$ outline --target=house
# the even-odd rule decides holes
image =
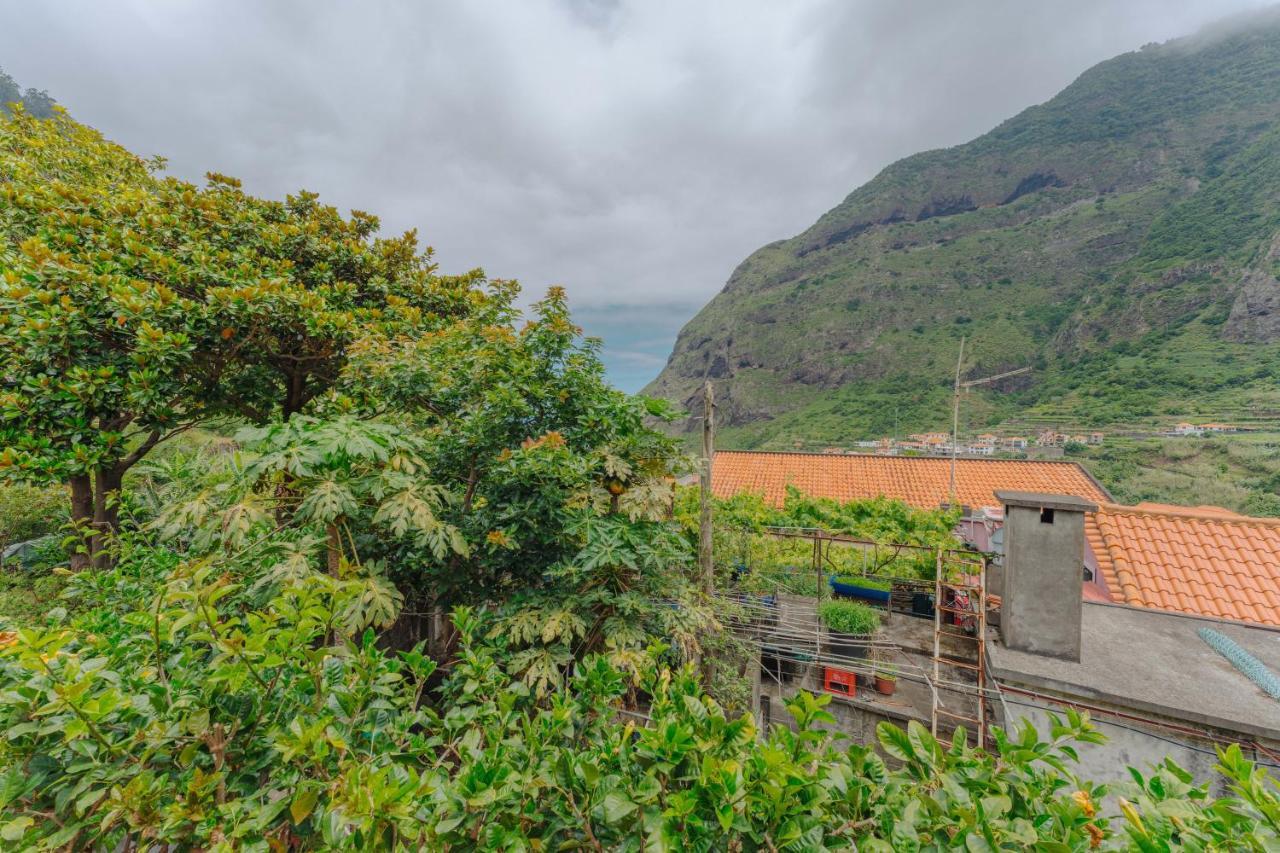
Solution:
[[[1145,502],[1130,506],[1103,503],[1086,521],[1086,566],[1095,569],[1114,601],[1138,607],[1175,611],[1190,615],[1280,627],[1280,519],[1250,517],[1212,506],[1183,507]]]
[[[1087,443],[1090,445],[1102,445],[1104,438],[1104,433],[1100,431],[1094,431],[1089,433]]]
[[[1002,441],[1005,447],[1016,450],[1023,450],[1027,448],[1029,443],[1028,438],[1021,436],[1007,437]]]
[[[1127,506],[1113,503],[1105,489],[1076,462],[961,458],[956,460],[956,502],[967,509],[957,532],[981,551],[1003,551],[1001,503],[995,492],[1005,490],[1072,495],[1098,504],[1086,516],[1082,595],[1088,600],[1280,627],[1280,519],[1251,518],[1216,507],[1182,507],[1150,503]],[[754,491],[776,506],[783,502],[788,485],[810,495],[843,500],[894,497],[919,508],[935,508],[949,503],[951,460],[938,458],[772,452],[718,451],[713,470],[712,490],[719,498]]]
[[[717,451],[714,462],[712,484],[714,495],[724,498],[745,492],[761,493],[770,504],[782,505],[788,485],[812,496],[845,501],[881,497],[897,498],[917,508],[934,509],[950,501],[951,460],[942,458],[871,455],[833,456],[811,453],[735,451]],[[960,458],[955,461],[956,502],[974,508],[997,506],[996,490],[1005,489],[1073,494],[1097,502],[1111,501],[1108,493],[1083,467],[1073,462]],[[897,446],[902,450],[913,446],[905,441]]]
[[[1109,742],[1081,746],[1079,773],[1101,781],[1124,779],[1125,767],[1154,763],[1169,755],[1201,781],[1211,777],[1216,745],[1235,742],[1254,758],[1271,763],[1280,740],[1280,704],[1267,694],[1253,670],[1280,666],[1280,630],[1219,620],[1209,615],[1082,601],[1075,591],[1091,513],[1103,529],[1131,524],[1109,516],[1137,517],[1136,508],[1094,505],[1070,496],[1001,493],[1008,547],[1001,572],[999,629],[986,639],[987,660],[1004,702],[1005,725],[1020,716],[1045,732],[1050,729],[1049,713],[1061,714],[1066,708],[1088,709]],[[1139,541],[1148,535],[1178,554],[1181,538],[1153,526],[1104,531],[1152,554],[1166,554],[1166,549]],[[1241,524],[1239,515],[1209,512],[1201,516],[1211,524]],[[1153,507],[1152,525],[1170,524],[1166,507]],[[1251,537],[1236,536],[1241,544]]]
[[[1194,424],[1184,422],[1176,424],[1171,434],[1177,436],[1197,436],[1202,434],[1202,428]]]
[[[1045,447],[1058,446],[1062,446],[1067,442],[1068,438],[1067,434],[1059,433],[1053,430],[1045,430],[1038,435],[1036,441],[1037,446]]]
[[[1050,737],[1055,720],[1070,710],[1086,711],[1105,741],[1077,744],[1078,763],[1072,770],[1101,783],[1128,782],[1130,766],[1144,769],[1171,757],[1199,783],[1212,782],[1220,795],[1226,783],[1214,774],[1218,748],[1235,742],[1247,759],[1274,767],[1280,744],[1280,705],[1267,693],[1259,672],[1280,671],[1280,629],[1165,610],[1083,600],[1079,592],[1089,514],[1109,515],[1112,506],[1069,495],[1000,491],[989,513],[1002,523],[1009,546],[1000,563],[987,569],[987,617],[980,631],[943,629],[911,607],[887,606],[879,632],[864,645],[865,652],[840,650],[816,618],[817,599],[783,592],[775,596],[772,615],[736,629],[747,644],[758,644],[761,664],[752,690],[760,726],[788,722],[781,705],[799,690],[827,693],[834,726],[858,742],[873,744],[878,722],[933,724],[944,742],[960,724],[972,740],[979,720],[1012,733],[1028,722]],[[898,672],[896,693],[885,698],[866,683],[886,662]],[[1229,514],[1213,518],[1224,523],[1240,521]],[[994,461],[968,460],[992,467]]]

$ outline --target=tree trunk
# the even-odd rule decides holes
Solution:
[[[69,557],[70,568],[76,572],[90,567],[92,553],[89,549],[91,541],[80,538],[91,529],[94,513],[93,486],[89,474],[71,476],[69,483],[71,498],[71,520],[78,535],[71,546]]]
[[[118,529],[119,514],[118,506],[124,471],[118,466],[98,469],[95,473],[93,496],[93,523],[94,533],[91,539],[92,566],[99,569],[109,568],[113,562],[109,547],[111,538]]]
[[[327,542],[326,546],[327,568],[330,575],[336,578],[340,576],[340,567],[342,551],[341,539],[337,523],[331,523],[326,526],[326,534]]]
[[[306,402],[306,374],[302,369],[298,369],[293,372],[285,374],[287,383],[286,397],[282,406],[282,417],[286,422],[294,414],[301,411]]]

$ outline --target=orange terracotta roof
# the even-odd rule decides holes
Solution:
[[[1280,626],[1280,519],[1247,517],[1218,507],[1182,507],[1147,503],[1132,506],[1104,504],[1086,519],[1086,538],[1111,593],[1122,603],[1240,621]]]
[[[811,496],[849,501],[883,496],[899,499],[915,507],[933,509],[949,500],[950,459],[867,455],[836,456],[812,453],[717,451],[714,463],[712,485],[714,495],[724,497],[746,492],[760,493],[771,504],[782,505],[788,484]],[[982,459],[957,459],[956,464],[956,501],[968,507],[999,506],[995,490],[1009,490],[1074,495],[1093,501],[1109,501],[1110,495],[1080,466],[1074,462]]]

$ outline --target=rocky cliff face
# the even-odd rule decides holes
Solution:
[[[1280,233],[1277,233],[1258,265],[1243,272],[1223,333],[1229,340],[1252,343],[1269,343],[1280,339],[1280,281],[1274,271],[1280,268]]]
[[[1214,32],[1123,55],[1090,69],[1054,99],[1025,111],[969,144],[915,155],[893,164],[800,234],[765,246],[741,263],[717,296],[682,330],[667,365],[646,391],[696,408],[704,379],[715,382],[722,418],[743,444],[778,445],[800,438],[848,440],[899,427],[925,427],[945,422],[945,391],[960,336],[968,338],[970,376],[1033,364],[1032,378],[1012,381],[977,399],[975,417],[993,419],[1055,401],[1083,419],[1115,420],[1166,404],[1201,379],[1169,353],[1227,346],[1233,367],[1220,372],[1221,388],[1194,390],[1237,395],[1280,336],[1280,309],[1274,241],[1280,233],[1280,17],[1273,12],[1234,32]],[[1122,361],[1139,356],[1164,362],[1168,396],[1126,380]]]

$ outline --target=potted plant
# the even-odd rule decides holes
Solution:
[[[892,580],[866,576],[850,575],[829,577],[828,582],[837,597],[861,599],[886,604],[891,600]]]
[[[877,666],[875,673],[875,688],[878,693],[888,696],[894,694],[896,690],[897,674],[896,666],[882,664]]]
[[[830,648],[833,656],[858,660],[867,658],[868,638],[880,628],[880,614],[872,608],[859,602],[842,599],[832,599],[821,603],[818,607],[818,617],[828,630]]]

